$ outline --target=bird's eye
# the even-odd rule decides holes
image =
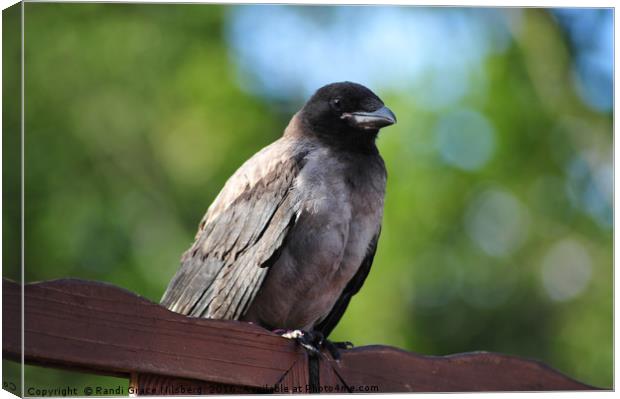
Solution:
[[[339,98],[335,98],[331,100],[331,104],[334,109],[339,110],[341,109],[342,103],[341,99]]]

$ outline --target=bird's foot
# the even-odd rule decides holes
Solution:
[[[334,342],[329,340],[324,340],[323,346],[330,354],[334,360],[340,360],[341,356],[339,351],[343,350],[351,349],[355,346],[351,342],[347,341],[338,342]]]
[[[316,331],[294,330],[279,329],[272,331],[275,333],[285,338],[292,339],[298,343],[305,349],[306,349],[311,356],[320,356],[321,352],[320,350],[322,346],[324,338],[322,333]]]
[[[324,335],[319,331],[292,330],[280,329],[272,331],[275,333],[285,338],[294,339],[303,347],[308,351],[311,356],[320,356],[323,348],[328,351],[334,360],[340,360],[340,350],[344,350],[353,348],[353,344],[347,341],[341,342],[335,342],[325,339]]]

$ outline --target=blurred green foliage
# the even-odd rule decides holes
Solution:
[[[483,114],[494,128],[493,156],[481,167],[470,171],[443,161],[435,147],[435,130],[445,115],[464,116],[457,109],[427,110],[415,101],[420,94],[406,89],[379,93],[400,119],[397,125],[382,132],[378,143],[389,170],[384,226],[374,267],[362,291],[355,297],[332,338],[350,340],[357,345],[388,344],[421,353],[437,355],[477,350],[489,350],[539,359],[584,382],[605,387],[612,386],[612,228],[600,224],[572,203],[565,187],[566,163],[583,150],[611,159],[612,117],[589,109],[577,96],[570,75],[571,54],[565,36],[547,11],[527,9],[507,51],[488,56],[481,72],[488,76],[487,95],[468,94],[460,107]],[[199,219],[227,179],[242,162],[258,150],[279,137],[291,114],[244,89],[224,36],[227,7],[200,5],[26,4],[26,8],[25,273],[27,282],[69,277],[108,281],[157,302],[179,263],[180,254],[191,244]],[[26,386],[118,383],[113,379],[26,367]],[[505,231],[516,232],[498,247],[485,247],[484,237],[502,237]],[[575,295],[553,280],[572,270],[580,280],[566,282]],[[584,260],[572,269],[561,269],[564,254]],[[4,218],[3,229],[14,229],[15,218]],[[490,212],[495,225],[482,217]]]
[[[20,188],[21,178],[19,173],[21,162],[20,143],[21,85],[21,11],[19,4],[2,11],[2,57],[3,61],[2,70],[3,89],[2,94],[2,144],[3,148],[2,161],[3,174],[2,185],[2,249],[2,272],[3,278],[8,278],[17,282],[21,282],[21,196]],[[2,358],[2,389],[21,396],[21,364]],[[21,326],[21,320],[9,320],[3,316],[4,323],[13,323]],[[19,334],[19,330],[13,330],[13,334]]]

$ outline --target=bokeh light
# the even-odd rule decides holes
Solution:
[[[546,291],[550,298],[556,301],[564,301],[572,299],[581,293],[587,286],[592,274],[592,265],[590,257],[584,246],[575,240],[569,239],[565,239],[553,245],[545,255],[542,264],[542,280]]]
[[[519,248],[527,237],[529,225],[529,212],[514,195],[500,189],[490,189],[479,194],[473,199],[465,216],[466,231],[475,243],[486,253],[493,256],[507,256]]]
[[[436,128],[437,140],[437,147],[443,160],[447,163],[466,170],[473,170],[478,169],[485,165],[493,153],[494,147],[494,132],[492,127],[488,121],[479,113],[475,111],[466,109],[458,109],[441,117]]]

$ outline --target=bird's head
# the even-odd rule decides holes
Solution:
[[[301,117],[307,127],[315,134],[338,141],[342,140],[358,142],[373,141],[380,129],[396,123],[396,118],[392,111],[384,105],[383,101],[374,93],[363,85],[350,82],[340,82],[326,85],[319,89],[307,102],[301,110]]]

